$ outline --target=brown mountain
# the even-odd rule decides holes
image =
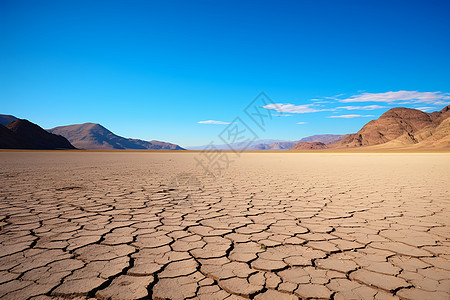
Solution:
[[[72,144],[78,148],[82,149],[115,150],[115,149],[122,150],[185,150],[178,145],[154,140],[150,141],[146,141],[137,139],[126,138],[116,135],[101,125],[96,123],[85,123],[83,124],[79,124],[56,127],[47,131],[66,137]]]
[[[414,109],[401,107],[394,108],[387,111],[377,119],[369,122],[360,129],[357,133],[345,135],[342,139],[328,145],[305,143],[301,142],[294,146],[291,150],[335,149],[367,147],[371,149],[450,149],[450,105],[445,107],[440,111],[429,113]]]
[[[50,133],[43,129],[39,126],[25,119],[18,119],[11,122],[6,126],[0,125],[0,148],[5,149],[36,149],[45,150],[68,149],[76,149],[67,139],[61,136]]]
[[[450,149],[450,106],[448,106],[439,112],[433,112],[432,114],[435,118],[430,125],[414,133],[406,133],[395,139],[379,146],[388,147],[398,147],[410,145],[415,148],[427,148]]]
[[[327,145],[321,142],[300,142],[290,149],[291,150],[315,150],[324,149],[328,148]]]
[[[328,146],[331,148],[352,148],[366,146],[374,146],[379,145],[396,147],[408,145],[412,145],[436,147],[448,147],[445,142],[448,138],[449,126],[448,128],[450,113],[450,105],[439,111],[428,113],[414,109],[399,107],[391,109],[386,112],[377,119],[369,122],[356,133],[347,135],[341,140]]]

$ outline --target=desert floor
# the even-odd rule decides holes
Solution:
[[[219,173],[217,168],[212,168],[213,175],[205,173],[195,160],[206,158],[200,153],[74,152],[0,152],[0,299],[43,299],[73,297],[108,299],[164,298],[238,299],[242,298],[267,299],[327,298],[340,299],[450,299],[450,154],[310,153],[268,153],[226,154],[233,162]]]

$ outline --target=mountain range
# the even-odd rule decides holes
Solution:
[[[101,125],[96,123],[85,123],[83,124],[79,124],[56,127],[47,131],[51,133],[60,135],[66,138],[76,147],[80,149],[101,150],[186,150],[175,144],[152,140],[153,141],[146,141],[138,139],[124,138],[113,133]]]
[[[317,142],[322,143],[326,145],[334,143],[341,140],[345,135],[340,135],[327,134],[323,135],[315,135],[303,138],[297,142],[313,142],[311,143]]]
[[[193,150],[197,151],[206,150],[213,150],[211,149],[226,151],[231,149],[229,148],[235,149],[239,151],[243,150],[244,148],[253,149],[258,145],[268,145],[274,143],[280,142],[284,142],[286,141],[275,139],[259,139],[261,140],[256,140],[252,142],[247,146],[242,143],[218,144],[214,144],[214,148],[210,145],[193,146],[187,147],[186,146],[187,150]]]
[[[393,108],[387,111],[377,119],[369,122],[360,129],[357,133],[345,135],[341,140],[327,145],[321,145],[322,149],[343,149],[367,147],[371,149],[398,149],[403,148],[415,149],[419,148],[434,149],[450,149],[450,104],[439,111],[428,113],[415,109],[400,107]],[[303,143],[299,143],[290,150],[304,150],[311,146]]]
[[[101,150],[185,150],[179,146],[174,144],[154,140],[150,141],[146,141],[138,139],[124,138],[113,133],[101,125],[94,123],[88,123],[56,127],[52,129],[46,130],[36,124],[24,119],[20,119],[11,115],[0,115],[0,149],[43,149],[47,150],[62,149],[76,149]]]
[[[271,151],[288,150],[297,144],[301,142],[320,142],[326,144],[326,145],[338,141],[344,137],[344,135],[339,135],[326,134],[322,135],[315,135],[303,138],[300,140],[294,141],[290,141],[271,139],[263,139],[254,141],[248,145],[241,143],[232,143],[228,145],[224,144],[214,145],[214,149],[209,145],[197,146],[191,147],[187,147],[188,150],[203,150],[207,149],[212,150],[212,149],[219,150],[228,151],[232,149],[236,151],[261,151],[266,150]]]
[[[358,132],[345,135],[316,135],[304,138],[298,141],[287,141],[270,139],[253,141],[249,146],[237,143],[227,145],[215,145],[212,149],[210,145],[187,148],[191,150],[234,150],[238,151],[291,150],[349,149],[363,148],[368,149],[450,149],[450,104],[441,110],[430,113],[415,109],[400,107],[393,108],[387,111],[378,118],[367,123]],[[27,120],[17,118],[10,115],[0,115],[0,148],[7,149],[77,149],[112,150],[186,150],[178,145],[154,140],[150,141],[122,137],[115,134],[98,123],[87,123],[56,127],[47,131]]]

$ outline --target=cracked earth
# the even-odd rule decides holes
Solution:
[[[450,299],[450,154],[354,154],[248,153],[235,160],[217,179],[206,175],[195,164],[195,153],[41,152],[0,152],[0,299],[7,299],[207,299],[446,299]],[[174,179],[180,173],[191,174],[195,180],[173,185]]]

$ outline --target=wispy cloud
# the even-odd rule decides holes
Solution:
[[[321,97],[313,99],[309,99],[315,103],[322,104],[334,103],[337,100],[345,94],[339,94],[331,97],[329,96]]]
[[[273,110],[284,113],[299,113],[297,114],[306,113],[310,113],[324,111],[333,111],[336,109],[323,109],[316,107],[312,104],[299,105],[289,104],[291,103],[284,104],[280,103],[276,103],[274,104],[270,104],[263,106],[263,108]]]
[[[273,116],[278,117],[289,117],[293,115],[289,114],[281,113],[279,114],[273,114]]]
[[[308,124],[308,122],[298,122],[295,124],[301,125]]]
[[[370,105],[366,106],[348,106],[338,107],[339,109],[354,110],[373,110],[377,109],[386,108],[386,106],[374,105]]]
[[[272,116],[291,116],[291,114],[297,114],[312,113],[330,111],[335,112],[345,110],[354,111],[355,114],[330,115],[328,118],[357,118],[374,117],[374,115],[364,115],[362,111],[368,111],[388,108],[390,107],[404,105],[408,107],[424,105],[422,107],[416,108],[425,111],[429,111],[436,108],[434,106],[446,105],[450,104],[450,93],[438,92],[400,91],[392,91],[380,93],[371,93],[361,90],[357,94],[352,96],[341,94],[329,97],[319,97],[310,99],[310,103],[306,104],[278,103],[274,103],[263,106],[264,109],[273,110],[279,113]],[[355,105],[339,106],[340,103],[355,103]],[[378,105],[366,102],[379,102],[386,105]],[[304,124],[306,123],[300,122],[296,124]]]
[[[367,117],[374,117],[374,115],[366,115],[352,114],[349,114],[345,115],[337,115],[327,117],[329,118],[350,118]]]
[[[450,101],[450,93],[434,92],[403,91],[390,92],[378,93],[364,93],[357,95],[355,95],[345,99],[339,99],[338,101],[342,103],[367,102],[383,102],[393,104],[400,104],[399,101],[403,104],[407,104],[422,103],[438,105],[447,105]]]
[[[205,121],[200,121],[197,123],[202,124],[207,124],[222,125],[226,125],[231,123],[222,121],[211,120],[207,120]]]
[[[332,101],[318,99],[311,99],[311,101],[312,101],[316,104],[326,104],[335,103]]]
[[[337,95],[329,97],[323,97],[324,99],[328,99],[335,100],[340,99],[338,98],[342,96],[345,94],[337,94]]]
[[[433,111],[437,109],[434,107],[417,107],[414,109],[420,110],[426,112]]]

